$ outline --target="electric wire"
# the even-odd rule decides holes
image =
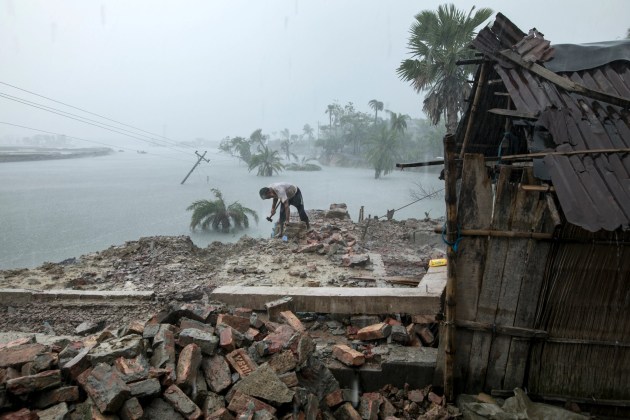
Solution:
[[[137,137],[138,135],[150,138],[152,140],[158,141],[178,147],[185,147],[194,150],[194,146],[184,143],[179,143],[167,137],[152,133],[144,130],[83,109],[19,87],[5,82],[0,81],[1,84],[45,99],[104,119],[148,134],[166,139],[162,140],[147,136],[143,134],[135,133],[125,129],[94,120],[41,104],[11,95],[0,92],[0,97],[11,100],[62,116],[117,133],[148,143],[163,147],[167,147],[184,154],[188,155],[188,153],[182,150],[178,150],[168,146]],[[207,153],[218,156],[226,156],[218,151],[208,151]],[[122,130],[132,134],[122,133],[116,130]],[[216,159],[219,161],[227,161],[230,159]],[[103,125],[111,128],[102,127]]]
[[[35,128],[25,126],[8,122],[0,121],[0,124],[3,124],[44,133],[54,135],[60,136],[64,136],[68,138],[106,146],[117,149],[124,149],[130,151],[137,151],[133,149],[122,146],[117,146],[102,142],[81,138],[68,135]],[[146,154],[184,162],[188,162],[188,160],[181,159],[166,155],[162,155],[149,152],[146,152]]]
[[[121,125],[149,134],[152,136],[160,137],[169,141],[174,145],[177,145],[177,141],[170,139],[167,137],[146,131],[142,129],[121,122],[86,110],[51,98],[19,87],[5,82],[0,81],[0,84],[8,86],[13,88],[48,100],[86,113],[115,123]],[[187,145],[183,145],[187,147],[193,148],[194,147]]]
[[[136,135],[127,133],[118,130],[123,130],[125,129],[111,128],[112,126],[107,127],[106,124],[98,122],[90,122],[93,121],[82,117],[40,104],[0,92],[0,96],[13,101],[20,103],[65,117],[110,131],[148,143],[162,147],[166,147],[181,153],[188,154],[187,152],[162,144],[139,137]]]

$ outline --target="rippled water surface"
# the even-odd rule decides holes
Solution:
[[[192,152],[190,158],[180,153],[158,152],[144,154],[122,151],[105,157],[0,164],[0,268],[35,267],[46,261],[56,262],[147,236],[162,235],[189,235],[197,246],[204,247],[212,241],[234,241],[244,234],[254,237],[267,237],[271,232],[272,224],[265,220],[270,210],[271,201],[259,199],[258,189],[272,182],[285,181],[296,183],[302,191],[306,209],[328,209],[331,203],[346,203],[352,219],[357,220],[362,205],[366,215],[385,216],[387,209],[398,209],[416,200],[409,194],[420,182],[426,189],[443,187],[436,169],[426,172],[397,171],[375,181],[373,170],[325,167],[319,172],[284,172],[271,178],[259,177],[236,159],[220,154],[210,154],[210,164],[203,163],[192,173],[184,185],[180,184],[197,160]],[[196,199],[214,199],[210,191],[212,187],[220,188],[227,204],[237,201],[258,212],[260,220],[257,226],[254,222],[248,230],[232,234],[193,232],[189,230],[190,214],[185,208]],[[438,217],[444,214],[444,199],[440,197],[419,201],[395,212],[394,219],[423,218],[428,211],[431,217]]]

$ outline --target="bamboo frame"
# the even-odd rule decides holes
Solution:
[[[504,231],[485,229],[465,229],[457,231],[460,236],[484,236],[495,237],[518,238],[525,238],[541,240],[549,240],[554,238],[552,233],[529,232],[509,231]],[[442,233],[442,227],[434,227],[434,233]]]
[[[494,325],[493,324],[464,320],[456,320],[456,327],[469,329],[475,331],[483,331],[490,332],[494,334],[509,335],[507,336],[534,339],[539,339],[543,340],[547,338],[548,334],[547,331],[534,329],[510,326]]]
[[[531,399],[561,402],[567,402],[569,401],[581,404],[604,406],[625,407],[630,407],[630,400],[617,400],[599,399],[592,397],[587,398],[583,397],[568,396],[552,394],[537,394],[533,393],[528,395]],[[507,398],[508,397],[514,396],[514,390],[494,389],[490,392],[493,397]]]
[[[454,371],[456,348],[456,329],[455,325],[456,313],[456,293],[457,289],[455,269],[456,259],[456,253],[452,246],[447,247],[447,278],[445,298],[445,343],[444,394],[447,401],[454,401]],[[455,244],[457,228],[457,192],[456,188],[457,172],[455,157],[455,143],[453,135],[448,135],[443,138],[446,161],[444,177],[445,181],[446,223],[447,229],[446,238],[448,243]]]
[[[482,88],[485,82],[487,68],[488,64],[486,63],[481,65],[480,76],[478,82],[476,86],[475,95],[470,110],[470,114],[467,125],[463,141],[461,150],[460,151],[459,158],[462,159],[464,155],[465,151],[470,135],[471,130],[477,109],[478,104],[480,99]]]

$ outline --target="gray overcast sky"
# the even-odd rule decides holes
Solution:
[[[267,134],[287,128],[294,134],[300,134],[305,123],[315,127],[327,123],[326,106],[336,100],[342,105],[352,101],[359,110],[371,112],[366,102],[374,98],[384,102],[386,109],[422,118],[422,97],[397,78],[395,69],[407,56],[408,31],[415,14],[425,9],[436,10],[441,1],[313,0],[207,0],[201,1],[123,0],[0,0],[0,82],[7,83],[176,140],[188,140],[198,137],[215,140],[228,136],[246,136],[259,127]],[[496,1],[455,1],[456,7],[467,11],[474,5],[503,13],[524,31],[536,26],[553,43],[583,43],[624,38],[630,25],[630,5],[628,0],[552,0]],[[101,141],[121,142],[124,137],[0,97],[0,121]],[[61,108],[57,105],[0,84],[0,92]],[[6,135],[33,135],[37,132],[0,125],[0,138]]]

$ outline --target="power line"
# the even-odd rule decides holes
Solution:
[[[25,89],[0,81],[0,85],[1,84],[11,87],[48,100],[57,103],[98,117],[133,129],[139,131],[168,140],[174,144],[177,144],[177,141],[168,138],[154,133],[149,132],[133,126],[120,122],[98,114],[91,112],[81,108],[47,97]],[[192,146],[186,146],[192,148]]]
[[[0,92],[0,96],[13,101],[20,103],[49,112],[87,124],[133,138],[144,142],[163,147],[166,147],[181,153],[187,154],[187,152],[162,144],[151,141],[134,135],[135,133],[130,134],[118,130],[125,130],[113,126],[87,119],[83,117],[40,104],[10,95],[5,94]],[[107,128],[112,127],[114,128]]]
[[[117,146],[105,143],[87,139],[81,138],[53,132],[20,125],[2,121],[0,121],[0,124],[4,124],[7,125],[26,129],[40,132],[48,134],[60,136],[64,136],[68,138],[102,145],[107,146],[112,148],[123,149],[131,151],[136,151],[136,150],[122,146]],[[147,152],[149,155],[162,157],[175,160],[185,162],[189,162],[183,159],[180,159],[165,155],[161,155]]]
[[[133,132],[101,122],[93,120],[61,110],[4,93],[0,93],[0,97],[2,97],[59,115],[101,128],[145,142],[164,147],[168,147],[179,152],[188,154],[182,150],[174,149],[164,144],[155,143],[145,139],[137,137],[138,135],[146,137],[153,140],[168,144],[172,144],[175,147],[183,147],[191,149],[196,149],[196,147],[183,143],[179,143],[167,137],[152,133],[144,130],[86,110],[48,97],[16,86],[5,82],[0,81],[1,84],[45,99],[104,119],[154,136],[160,137],[167,140],[162,140],[147,136],[143,134]],[[222,153],[211,151],[207,153],[215,155],[222,155]],[[126,134],[117,130],[125,131],[132,134]]]

